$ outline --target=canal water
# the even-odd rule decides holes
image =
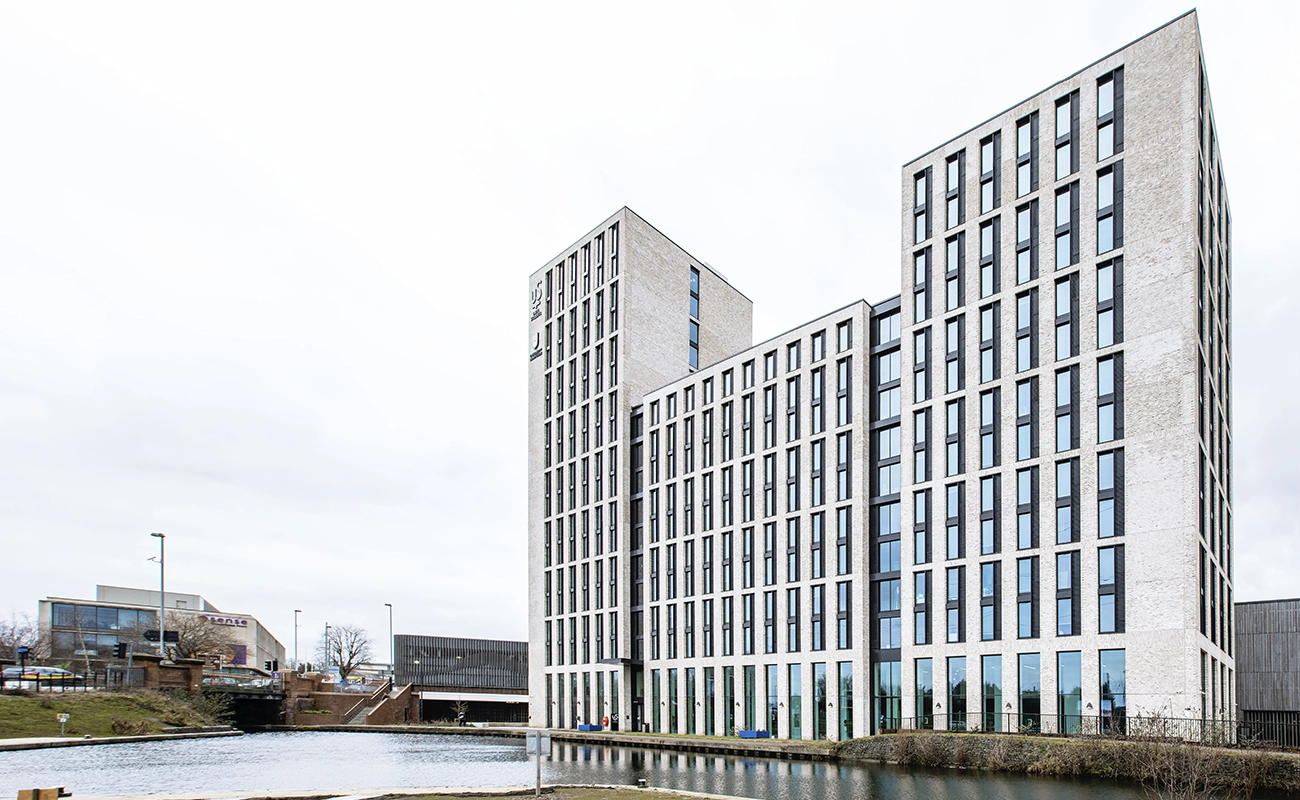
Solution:
[[[77,798],[88,795],[196,792],[264,791],[291,794],[314,790],[416,787],[483,787],[532,785],[535,768],[520,739],[437,735],[327,732],[256,733],[238,737],[104,745],[0,753],[0,797],[14,797],[20,788],[64,786]],[[771,800],[930,800],[934,798],[1007,798],[1017,800],[1144,800],[1142,789],[1106,781],[1076,781],[954,770],[911,770],[882,765],[850,765],[694,754],[555,742],[551,760],[543,763],[544,783],[634,784],[642,778],[651,786]]]

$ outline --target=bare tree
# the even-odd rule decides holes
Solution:
[[[26,659],[33,660],[49,657],[48,637],[42,634],[38,624],[25,614],[20,616],[15,612],[11,612],[11,617],[8,621],[0,620],[0,659],[7,661],[17,661],[16,649],[20,647],[30,648]]]
[[[346,681],[359,665],[372,659],[371,642],[365,630],[359,627],[347,625],[330,626],[327,635],[323,637],[316,649],[315,658],[321,662],[337,668],[342,679]]]
[[[227,659],[238,641],[229,629],[201,618],[196,614],[188,614],[168,611],[166,615],[166,629],[167,633],[176,632],[178,640],[173,648],[177,657],[184,658],[199,658],[209,655],[220,655],[223,659]]]

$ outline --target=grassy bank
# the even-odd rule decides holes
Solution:
[[[1258,790],[1300,794],[1300,757],[1293,754],[1243,749],[1222,749],[1182,743],[1142,740],[1076,739],[998,734],[903,733],[852,740],[839,745],[836,755],[842,761],[884,761],[904,766],[954,767],[1055,776],[1089,776],[1140,781],[1161,796],[1198,796],[1249,797]]]
[[[38,694],[16,693],[0,694],[0,738],[46,737],[60,735],[60,726],[55,715],[63,712],[71,715],[64,732],[70,737],[155,734],[170,726],[202,726],[223,724],[207,709],[203,708],[203,701],[187,700],[155,692],[120,693],[116,692],[57,693]]]

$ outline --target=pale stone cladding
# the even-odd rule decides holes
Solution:
[[[903,647],[900,712],[904,725],[997,728],[1103,725],[1122,712],[1218,718],[1232,714],[1230,453],[1229,217],[1194,12],[1190,12],[902,167],[903,454]],[[917,573],[929,574],[927,617],[918,616]],[[1039,675],[1041,718],[1033,712],[1033,674]],[[934,696],[924,695],[926,658]],[[958,487],[957,507],[949,512],[950,487]]]
[[[690,372],[691,321],[698,323],[698,363],[707,363],[751,345],[753,304],[707,265],[696,259],[625,207],[572,244],[530,276],[529,369],[528,556],[530,725],[542,726],[597,723],[607,716],[626,720],[629,708],[627,596],[629,562],[623,556],[629,536],[625,502],[628,468],[627,428],[631,407],[640,403],[643,391]],[[698,274],[698,309],[691,308],[692,271]]]
[[[653,732],[733,736],[738,730],[761,730],[778,737],[838,740],[868,733],[867,599],[870,395],[868,388],[871,307],[859,300],[647,393],[633,415],[632,503],[642,509],[631,538],[633,657],[644,664],[643,681],[633,691],[645,714],[634,716]]]

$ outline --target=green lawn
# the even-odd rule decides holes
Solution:
[[[60,735],[60,726],[55,715],[62,713],[71,714],[65,729],[68,737],[81,737],[88,734],[95,737],[114,736],[113,723],[119,721],[139,727],[138,733],[159,733],[164,726],[196,726],[218,724],[186,703],[165,695],[149,692],[128,693],[105,692],[55,692],[24,696],[13,694],[0,694],[0,738],[44,737]]]

